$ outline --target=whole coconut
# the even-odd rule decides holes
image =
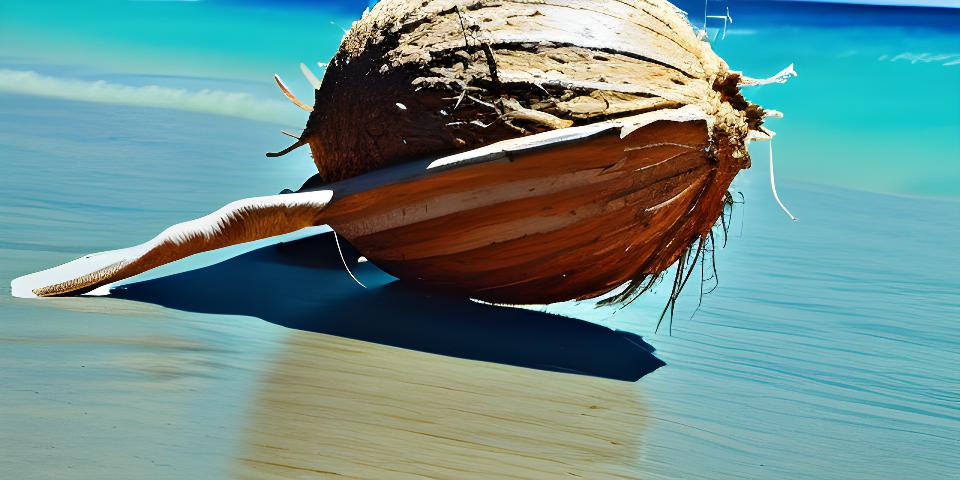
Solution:
[[[321,188],[312,182],[298,193],[238,200],[200,219],[175,225],[145,244],[90,256],[13,281],[13,291],[28,295],[59,295],[80,293],[202,251],[326,224],[353,244],[367,259],[397,277],[499,303],[543,303],[599,297],[627,283],[629,287],[605,301],[630,300],[672,265],[678,264],[671,302],[689,278],[694,264],[712,251],[713,228],[731,199],[727,189],[739,171],[751,165],[745,144],[751,139],[771,137],[761,121],[769,113],[742,98],[739,86],[760,82],[731,71],[675,7],[663,0],[424,0],[384,0],[353,24],[317,86],[314,107],[303,105],[278,82],[288,96],[312,114],[297,142],[276,156],[308,143],[323,182],[338,182]],[[789,68],[769,81],[781,81],[793,72]]]

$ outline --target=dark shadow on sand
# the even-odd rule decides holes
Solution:
[[[443,355],[553,371],[567,372],[630,381],[634,381],[665,364],[651,353],[655,350],[637,335],[554,314],[477,303],[465,298],[429,292],[409,283],[398,281],[368,263],[350,265],[354,272],[369,288],[365,290],[350,279],[341,262],[332,232],[262,248],[205,268],[118,287],[111,291],[111,297],[146,302],[191,312],[253,316],[285,327],[328,334]]]

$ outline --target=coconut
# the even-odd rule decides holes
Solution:
[[[351,26],[320,82],[304,68],[316,89],[313,107],[299,101],[276,76],[283,93],[311,115],[297,142],[272,157],[308,144],[322,182],[309,182],[299,193],[239,200],[203,218],[172,227],[141,246],[91,256],[15,281],[14,293],[49,295],[80,293],[194,253],[289,232],[311,225],[328,224],[371,261],[396,277],[498,303],[542,303],[598,297],[626,284],[609,302],[627,301],[646,290],[670,265],[678,264],[670,302],[690,277],[694,264],[713,251],[713,228],[733,201],[727,189],[739,171],[750,166],[747,142],[773,136],[761,123],[771,113],[744,99],[740,86],[786,80],[793,72],[791,67],[766,80],[754,80],[729,69],[675,7],[663,0],[517,0],[513,1],[383,0]]]
[[[337,181],[412,159],[469,151],[499,141],[560,129],[646,115],[666,119],[685,108],[705,112],[708,141],[702,155],[716,167],[691,211],[696,218],[690,231],[675,232],[682,240],[665,239],[673,248],[658,249],[655,258],[634,267],[633,284],[615,300],[628,300],[679,258],[696,261],[724,207],[732,205],[726,189],[738,171],[750,166],[747,141],[772,135],[761,125],[768,112],[746,100],[740,93],[740,85],[762,83],[730,70],[681,11],[665,0],[614,0],[432,1],[384,0],[353,24],[315,91],[315,103],[298,145],[308,144],[322,180]],[[611,284],[579,295],[580,299],[608,292]],[[780,81],[793,73],[791,68],[766,81]],[[397,274],[415,274],[399,264],[391,269]],[[670,132],[662,132],[658,140],[668,141]],[[674,172],[678,177],[689,172],[682,168]],[[519,301],[514,295],[502,300]],[[388,248],[380,241],[376,249]]]

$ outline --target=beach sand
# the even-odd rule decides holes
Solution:
[[[175,312],[148,304],[97,298],[91,299],[55,299],[45,304],[59,313],[22,330],[19,335],[0,338],[0,369],[5,387],[1,394],[3,431],[0,448],[19,453],[0,459],[0,471],[29,473],[25,478],[93,478],[109,473],[127,478],[533,478],[634,478],[644,454],[646,415],[641,384],[448,357],[318,333],[284,329],[249,318]]]
[[[239,478],[529,478],[635,478],[637,458],[642,457],[645,413],[639,388],[632,383],[450,358],[318,334],[297,333],[287,337],[277,356],[265,368],[266,375],[258,384],[233,472]]]

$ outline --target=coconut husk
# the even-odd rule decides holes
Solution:
[[[695,104],[712,117],[712,145],[718,154],[737,155],[740,167],[748,166],[744,142],[748,131],[760,128],[762,110],[743,99],[737,88],[738,78],[694,31],[682,12],[666,1],[575,0],[571,1],[430,1],[382,0],[347,32],[316,93],[315,104],[301,138],[308,143],[322,178],[335,181],[412,159],[473,149],[509,138]]]
[[[200,251],[296,230],[308,225],[328,224],[377,265],[397,277],[499,303],[545,303],[602,296],[626,284],[608,303],[625,303],[646,290],[672,265],[677,265],[670,305],[690,277],[694,266],[713,252],[713,227],[731,204],[728,188],[739,170],[750,167],[747,142],[772,136],[761,124],[766,112],[740,95],[741,85],[762,83],[730,70],[675,7],[661,0],[519,1],[384,0],[351,26],[317,86],[313,107],[301,102],[276,78],[284,93],[311,114],[296,143],[273,157],[308,144],[322,180],[294,194],[241,200],[198,220],[174,226],[144,245],[93,256],[17,280],[13,290],[38,295],[77,294]],[[780,81],[793,72],[790,68],[766,81]]]

